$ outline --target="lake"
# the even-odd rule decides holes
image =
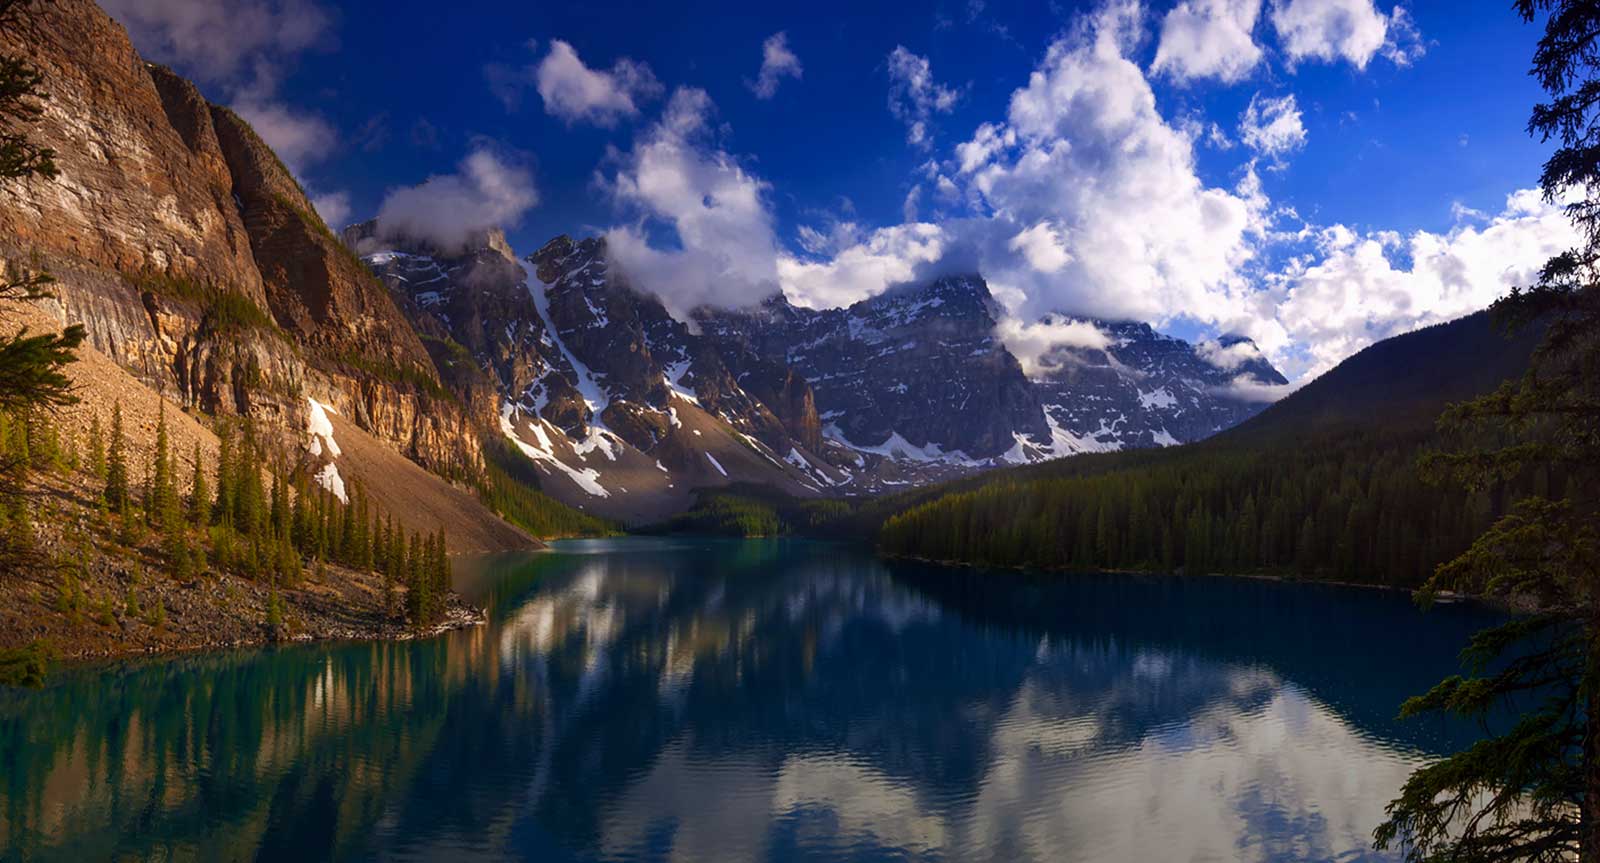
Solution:
[[[1382,860],[1368,846],[1385,804],[1416,765],[1472,741],[1465,730],[1432,720],[1394,721],[1399,702],[1452,671],[1465,636],[1496,617],[1466,603],[1419,612],[1404,593],[1245,579],[1108,574],[1039,576],[880,561],[862,549],[818,542],[631,539],[558,543],[555,551],[458,565],[457,588],[490,609],[489,625],[419,642],[318,645],[204,654],[66,670],[43,692],[0,690],[0,860],[130,859],[680,861],[815,860],[1181,861]]]

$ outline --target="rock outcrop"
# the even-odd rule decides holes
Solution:
[[[373,434],[427,466],[458,472],[481,458],[475,421],[442,383],[432,357],[382,284],[324,226],[293,176],[242,119],[226,108],[210,104],[190,82],[139,57],[122,28],[89,0],[58,0],[32,6],[0,40],[39,69],[48,98],[29,138],[54,149],[60,175],[0,185],[0,258],[7,268],[46,268],[57,278],[55,307],[61,319],[85,323],[91,344],[137,375],[146,384],[204,412],[254,416],[286,432],[300,426],[307,393],[328,402]]]

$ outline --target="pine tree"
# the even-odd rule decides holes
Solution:
[[[103,482],[105,478],[107,466],[103,431],[97,414],[91,417],[88,446],[88,467],[93,478],[98,481]]]
[[[149,522],[165,533],[170,533],[181,528],[181,511],[175,485],[169,437],[165,420],[165,407],[162,401],[158,414],[155,451],[152,469],[147,475],[147,494],[146,505]]]
[[[1534,601],[1538,611],[1475,634],[1463,655],[1470,676],[1449,677],[1403,706],[1402,716],[1442,712],[1485,720],[1490,711],[1509,703],[1524,708],[1512,728],[1413,773],[1374,835],[1377,847],[1399,846],[1411,861],[1570,860],[1600,863],[1600,278],[1600,198],[1584,197],[1566,206],[1583,244],[1547,262],[1533,287],[1515,291],[1495,304],[1495,315],[1510,327],[1545,325],[1544,338],[1524,375],[1477,399],[1452,407],[1441,420],[1448,448],[1427,458],[1428,468],[1476,493],[1498,489],[1538,468],[1564,480],[1562,493],[1525,494],[1460,556],[1439,567],[1418,596],[1425,605],[1446,589]],[[1545,166],[1540,185],[1552,204],[1571,192],[1592,196],[1600,186],[1600,68],[1594,37],[1600,30],[1600,5],[1588,0],[1517,0],[1517,8],[1527,22],[1543,16],[1545,33],[1535,53],[1533,74],[1552,98],[1534,109],[1529,129],[1560,144]]]
[[[0,412],[26,419],[38,411],[48,411],[77,401],[65,371],[86,335],[82,325],[74,324],[57,334],[31,335],[26,329],[0,336]],[[27,138],[27,128],[44,114],[41,102],[47,99],[41,73],[19,56],[0,54],[0,115],[6,122],[0,125],[0,181],[13,181],[29,177],[54,178],[57,174],[52,150],[36,145]],[[0,458],[0,508],[10,512],[8,520],[18,539],[30,539],[31,533],[24,496],[29,460],[8,455]],[[0,280],[0,301],[32,300],[50,296],[47,286],[54,281],[48,274],[13,266]],[[29,4],[28,0],[0,0],[0,29],[9,30]],[[14,569],[14,559],[3,568]]]
[[[246,422],[236,461],[235,510],[233,520],[236,529],[249,536],[261,536],[267,518],[266,494],[258,466],[260,454],[255,441],[253,427]]]
[[[218,429],[219,451],[217,473],[217,485],[213,507],[213,516],[218,523],[227,526],[233,526],[236,506],[236,468],[232,424],[228,422],[221,422]]]
[[[409,551],[404,555],[406,580],[408,587],[408,613],[414,625],[424,625],[432,621],[432,580],[428,577],[427,568],[420,535],[413,530],[410,538]]]
[[[211,502],[199,443],[196,442],[193,449],[193,472],[189,502],[189,517],[195,528],[203,530],[208,525]]]
[[[105,498],[110,507],[120,514],[126,514],[131,504],[131,499],[125,450],[126,446],[120,401],[114,402],[112,416],[110,438],[107,455]]]

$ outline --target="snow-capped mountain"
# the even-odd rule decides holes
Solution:
[[[1014,445],[1015,434],[1043,435],[1048,432],[1038,402],[1017,361],[995,337],[997,307],[980,277],[945,277],[923,286],[902,288],[842,309],[816,310],[797,308],[778,295],[749,311],[702,310],[695,315],[705,335],[728,357],[754,357],[774,366],[786,366],[802,376],[814,389],[825,435],[851,448],[921,461],[978,462],[1000,456]]]
[[[1288,382],[1246,338],[1234,336],[1198,345],[1159,333],[1145,323],[1083,320],[1107,338],[1102,347],[1057,346],[1040,359],[1042,368],[1034,374],[1033,385],[1053,434],[1048,455],[1173,445],[1202,439],[1244,421],[1265,407],[1261,401],[1251,399],[1240,383],[1281,386]]]
[[[520,261],[498,231],[485,232],[454,251],[379,233],[373,222],[347,228],[344,239],[376,271],[411,316],[447,382],[543,471],[547,493],[591,511],[632,521],[662,517],[689,505],[695,488],[750,482],[802,496],[872,493],[991,467],[1089,451],[1167,444],[1199,439],[1253,414],[1259,405],[1231,396],[1228,386],[1241,373],[1271,384],[1283,379],[1242,340],[1199,346],[1161,335],[1142,324],[1091,323],[1106,335],[1103,349],[1061,348],[1048,352],[1031,380],[995,332],[1000,310],[980,276],[952,276],[894,290],[843,309],[800,309],[778,295],[746,310],[697,310],[688,322],[675,319],[657,298],[636,288],[608,263],[604,240],[559,237]]]

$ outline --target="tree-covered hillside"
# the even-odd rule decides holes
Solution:
[[[1471,542],[1501,509],[1504,489],[1472,493],[1433,482],[1418,465],[1419,456],[1436,441],[1432,421],[1447,404],[1479,393],[1522,371],[1538,333],[1524,332],[1507,339],[1484,313],[1375,344],[1241,427],[1204,443],[1165,450],[1077,457],[970,480],[909,502],[882,522],[877,539],[887,553],[982,564],[1058,568],[1123,568],[1220,572],[1262,572],[1398,585],[1416,585]],[[1560,494],[1561,478],[1532,472],[1517,481],[1531,490]]]

